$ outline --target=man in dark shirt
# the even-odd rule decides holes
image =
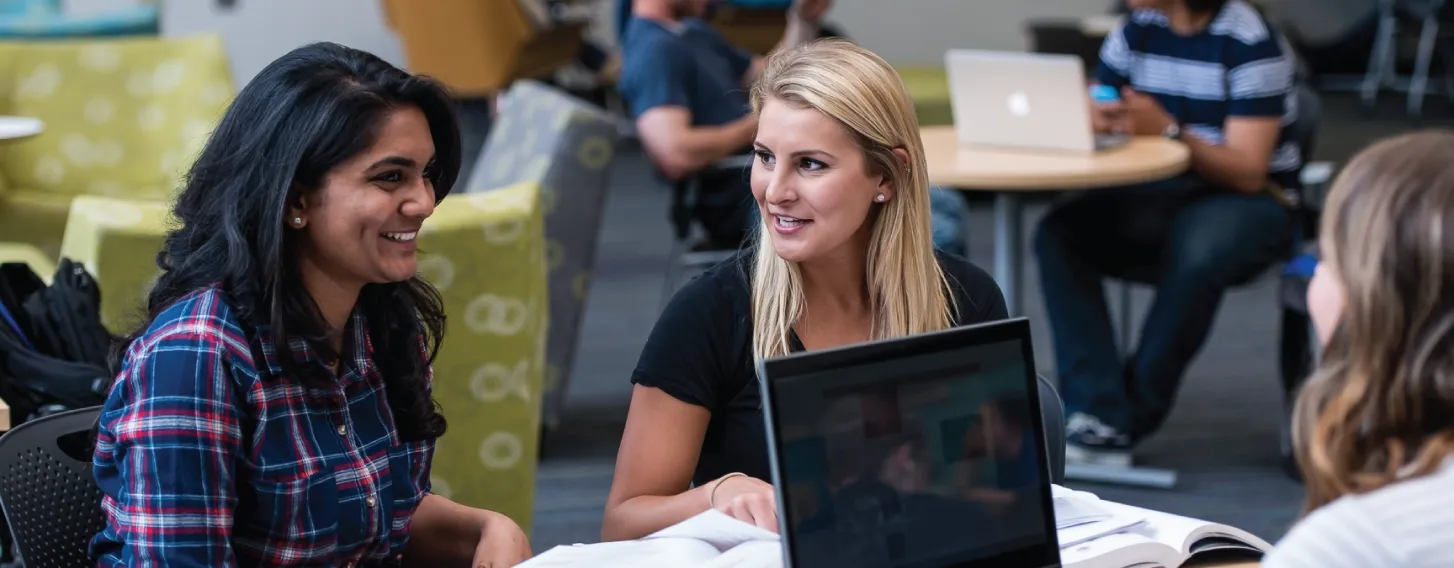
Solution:
[[[623,65],[618,87],[632,116],[645,151],[662,175],[672,181],[682,180],[723,159],[748,152],[755,137],[756,117],[751,115],[747,93],[759,75],[764,61],[731,44],[703,20],[715,0],[634,0],[631,18],[624,25],[622,41]],[[733,249],[741,245],[755,217],[746,172],[732,171],[699,179],[701,186],[694,215],[708,234],[707,249]],[[952,191],[936,189],[931,194],[935,247],[963,256],[961,227],[964,204],[961,197]],[[821,37],[820,20],[830,7],[832,0],[794,0],[787,17],[787,27],[778,49],[792,47]]]

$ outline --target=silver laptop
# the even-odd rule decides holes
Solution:
[[[988,568],[992,567],[1043,568],[1060,566],[1050,477],[1028,321],[1021,318],[897,339],[791,355],[762,362],[758,367],[786,568]]]
[[[1088,91],[1082,59],[1071,55],[1045,54],[955,49],[945,53],[954,125],[962,144],[1026,149],[1092,152],[1122,145],[1129,139],[1121,135],[1095,135],[1092,130]]]

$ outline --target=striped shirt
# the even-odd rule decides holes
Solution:
[[[1262,562],[1262,568],[1444,568],[1454,565],[1454,461],[1450,461],[1443,469],[1428,476],[1404,481],[1361,495],[1346,496],[1320,508],[1298,523]]]
[[[1163,12],[1146,9],[1134,11],[1103,43],[1096,78],[1102,84],[1119,88],[1127,85],[1153,96],[1182,126],[1184,133],[1214,144],[1225,144],[1224,124],[1231,117],[1281,117],[1282,133],[1268,165],[1272,179],[1285,187],[1298,188],[1297,174],[1303,159],[1288,129],[1297,116],[1294,82],[1295,64],[1291,49],[1255,8],[1243,0],[1230,0],[1202,32],[1183,37],[1172,30]]]
[[[131,345],[101,413],[92,470],[103,493],[104,530],[93,539],[91,552],[101,566],[214,567],[387,565],[397,563],[403,553],[412,516],[428,490],[433,441],[407,442],[400,440],[361,312],[352,315],[342,374],[332,384],[307,384],[282,374],[281,357],[292,357],[302,372],[333,373],[301,339],[291,340],[289,353],[275,353],[267,325],[246,333],[220,291],[211,287],[191,295],[160,313],[147,331]]]

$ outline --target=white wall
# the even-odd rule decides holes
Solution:
[[[332,41],[371,52],[396,65],[404,65],[401,47],[392,31],[384,24],[381,3],[377,0],[235,0],[233,8],[219,9],[215,0],[172,0],[162,2],[161,32],[170,36],[207,32],[221,33],[228,52],[236,86],[239,88],[271,61],[300,45],[316,41]],[[135,4],[138,0],[66,0],[66,10],[77,13],[100,11]]]
[[[1024,24],[1034,17],[1076,18],[1105,12],[1112,0],[836,0],[829,18],[851,37],[894,63],[940,65],[945,51],[955,47],[1020,50],[1028,47]],[[404,64],[399,42],[383,21],[379,0],[236,0],[233,9],[217,9],[215,0],[171,0],[163,2],[162,32],[170,36],[211,30],[221,33],[228,48],[237,85],[241,86],[271,60],[302,44],[312,41],[328,40],[370,51],[395,64]],[[590,35],[608,45],[614,43],[614,0],[597,0],[601,17]],[[65,0],[68,11],[80,12],[96,11],[133,4],[139,0]]]
[[[829,19],[843,28],[845,34],[895,64],[919,64],[942,65],[945,51],[951,48],[1026,50],[1029,45],[1025,24],[1030,18],[1078,18],[1106,12],[1111,4],[1111,0],[835,0]]]

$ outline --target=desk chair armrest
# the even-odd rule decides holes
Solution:
[[[1052,483],[1064,485],[1065,479],[1066,431],[1063,403],[1054,384],[1043,376],[1037,374],[1039,401],[1050,470]]]

